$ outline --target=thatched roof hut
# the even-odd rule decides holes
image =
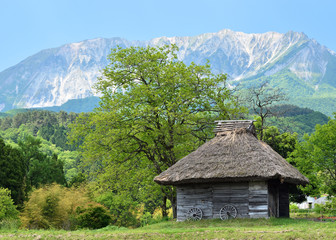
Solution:
[[[176,185],[188,183],[221,182],[256,181],[270,179],[281,179],[281,181],[296,184],[304,184],[308,183],[308,179],[284,159],[268,145],[256,138],[253,121],[219,121],[216,130],[216,137],[202,145],[202,146],[179,161],[154,179],[155,182],[166,185]]]
[[[160,184],[177,186],[178,221],[186,219],[189,212],[187,210],[192,205],[204,209],[206,218],[217,218],[221,204],[229,203],[239,207],[240,217],[250,217],[289,216],[288,184],[305,185],[309,180],[265,143],[257,139],[253,122],[249,120],[219,121],[215,130],[216,136],[163,172],[153,180]]]

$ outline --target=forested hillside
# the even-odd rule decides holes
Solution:
[[[13,147],[20,147],[20,142],[24,143],[29,140],[34,142],[39,151],[47,156],[57,158],[64,166],[64,173],[68,184],[74,176],[78,174],[77,166],[79,162],[79,155],[75,147],[68,144],[67,135],[69,130],[68,125],[73,122],[79,114],[69,113],[62,111],[58,113],[49,111],[39,110],[12,110],[5,113],[0,119],[0,137],[5,140],[6,143]]]
[[[302,108],[292,105],[277,105],[272,108],[272,112],[278,113],[276,117],[272,117],[268,119],[267,124],[269,126],[276,126],[282,133],[286,132],[297,133],[299,140],[303,139],[304,134],[309,134],[309,135],[315,131],[315,126],[318,124],[322,125],[327,123],[329,119],[326,115],[320,112],[312,110],[308,108]]]

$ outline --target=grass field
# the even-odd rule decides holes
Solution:
[[[167,240],[174,239],[258,239],[336,239],[336,222],[318,222],[302,219],[235,219],[226,221],[216,220],[203,220],[196,222],[181,222],[169,221],[134,229],[120,228],[112,226],[97,230],[64,231],[58,230],[0,230],[0,239],[79,239],[163,239]]]

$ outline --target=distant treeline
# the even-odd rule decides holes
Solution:
[[[35,142],[38,150],[43,154],[48,164],[57,159],[60,167],[64,173],[65,178],[68,184],[77,179],[80,173],[78,166],[80,162],[80,157],[76,146],[68,144],[68,140],[69,124],[74,122],[78,114],[74,113],[68,113],[64,111],[54,112],[43,110],[24,110],[12,110],[3,114],[6,116],[0,117],[0,139],[3,139],[5,144],[13,148],[20,150],[22,143],[26,143],[28,138],[31,142]],[[45,163],[40,162],[41,166]]]
[[[304,134],[312,134],[315,130],[315,126],[318,124],[322,125],[327,123],[329,119],[326,115],[320,112],[315,111],[308,108],[301,108],[297,106],[291,105],[285,104],[287,105],[277,105],[272,108],[272,112],[275,113],[276,117],[272,117],[268,119],[267,126],[275,126],[283,133],[285,132],[298,133],[299,140],[302,140]]]
[[[0,118],[0,127],[1,131],[8,131],[8,129],[20,129],[20,127],[24,126],[30,130],[29,132],[34,136],[38,136],[43,138],[48,141],[65,150],[76,150],[73,146],[67,144],[67,139],[68,125],[74,121],[78,115],[77,113],[68,113],[64,111],[57,112],[53,112],[44,110],[22,110],[22,112],[12,113],[14,115],[9,115]],[[14,135],[10,138],[17,143],[18,139]]]

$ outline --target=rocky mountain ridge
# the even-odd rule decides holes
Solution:
[[[336,92],[336,54],[314,40],[310,39],[303,33],[291,32],[283,33],[270,32],[259,34],[249,34],[225,29],[216,33],[207,33],[191,37],[161,37],[146,41],[130,41],[119,38],[104,39],[100,38],[75,43],[67,44],[57,48],[43,50],[12,67],[0,73],[0,111],[21,107],[28,108],[58,106],[72,99],[79,99],[97,95],[93,90],[93,86],[102,69],[108,64],[107,57],[111,49],[118,45],[122,47],[169,44],[175,43],[179,48],[178,58],[188,64],[193,61],[198,64],[205,64],[209,59],[214,73],[226,72],[233,83],[255,83],[265,79],[270,80],[274,85],[281,84],[282,78],[286,78],[291,84],[297,85],[297,92],[303,91],[301,95],[296,93],[294,97],[301,97],[318,98],[333,97]]]

